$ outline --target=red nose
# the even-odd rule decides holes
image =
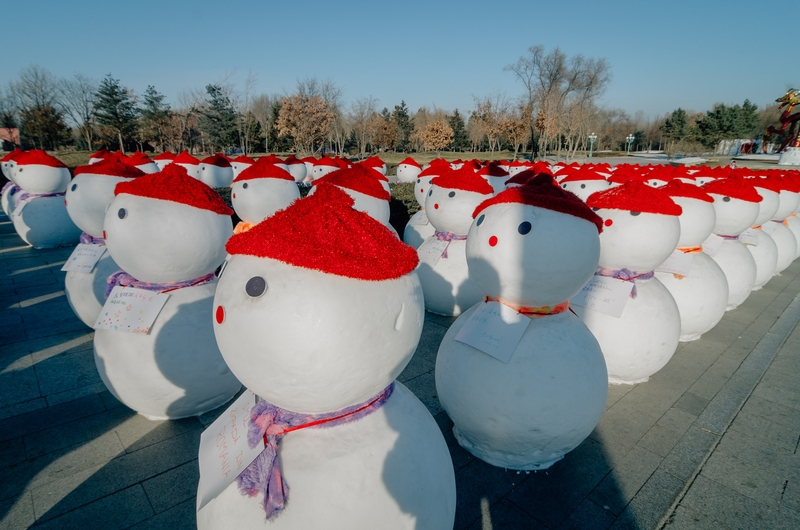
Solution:
[[[498,241],[498,238],[495,236],[491,236],[488,241],[489,245],[493,247],[497,245]]]
[[[232,196],[232,198],[236,198],[236,194],[234,193]]]
[[[438,209],[439,207],[438,203],[434,204],[434,209]]]
[[[67,203],[67,201],[65,198],[64,200],[64,204],[66,207]]]
[[[105,230],[104,232],[103,230],[103,239],[107,239],[106,234]]]
[[[223,307],[222,306],[218,306],[216,310],[215,316],[217,324],[222,324],[225,319],[225,312]]]
[[[607,227],[611,226],[613,223],[614,222],[610,219],[607,219],[604,221],[604,225]]]

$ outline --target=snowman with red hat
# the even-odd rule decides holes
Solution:
[[[257,162],[254,159],[246,155],[241,155],[236,158],[230,161],[231,166],[233,170],[233,175],[234,179],[243,171]]]
[[[425,306],[428,311],[447,316],[457,316],[482,299],[484,295],[470,275],[466,259],[466,242],[472,219],[472,213],[477,206],[494,194],[494,188],[467,166],[458,170],[451,170],[438,177],[433,178],[425,202],[427,215],[436,232],[417,249],[421,262],[418,272],[425,294]]]
[[[166,151],[158,155],[153,158],[153,162],[158,166],[159,170],[163,170],[166,166],[172,163],[176,157],[176,155],[169,151]]]
[[[245,231],[273,214],[277,211],[285,208],[300,197],[299,190],[291,174],[275,165],[266,162],[262,162],[263,158],[244,170],[233,180],[231,196],[233,208],[242,221],[234,230],[235,233]]]
[[[230,400],[242,386],[225,364],[216,344],[211,319],[216,282],[215,270],[225,259],[225,243],[232,234],[231,211],[212,189],[190,176],[176,163],[168,166],[161,172],[118,184],[104,220],[105,241],[110,255],[122,269],[109,277],[107,293],[112,295],[117,287],[167,294],[168,298],[149,329],[141,333],[129,333],[96,327],[94,342],[95,361],[100,375],[110,392],[124,404],[151,419],[173,419],[197,415],[215,408]],[[106,304],[98,318],[98,323],[113,318]]]
[[[562,188],[575,194],[582,200],[586,201],[591,194],[609,189],[612,185],[606,178],[597,171],[591,168],[585,166],[570,173],[558,181]]]
[[[355,164],[351,167],[334,171],[314,180],[309,194],[315,193],[319,182],[324,182],[338,187],[347,193],[354,201],[354,209],[366,213],[384,225],[391,228],[389,223],[390,215],[390,195],[383,184],[383,175],[371,167],[361,164]]]
[[[176,164],[186,169],[188,175],[194,178],[199,178],[199,169],[200,161],[185,150],[184,150],[173,158],[171,163]]]
[[[573,304],[574,310],[596,337],[602,349],[607,364],[609,382],[617,384],[634,384],[646,381],[669,361],[677,348],[681,332],[678,306],[670,293],[654,275],[654,269],[663,263],[675,249],[680,237],[680,222],[678,218],[682,211],[667,193],[637,180],[632,180],[620,186],[591,195],[586,202],[603,219],[604,229],[600,237],[601,245],[599,263],[595,275],[611,289],[616,289],[617,299],[623,302],[622,313],[602,312],[598,306],[594,308]]]
[[[11,181],[18,187],[9,201],[10,218],[17,233],[25,242],[35,248],[54,248],[74,245],[78,242],[81,230],[70,220],[64,200],[65,193],[71,178],[68,168],[61,161],[41,150],[32,150],[17,154],[9,165]]]
[[[423,167],[411,157],[407,157],[398,164],[396,171],[398,182],[403,183],[413,183],[421,172]]]
[[[219,152],[200,161],[198,169],[199,179],[211,188],[226,188],[230,187],[234,177],[234,171],[228,159]]]
[[[2,175],[8,180],[2,188],[0,199],[0,205],[2,206],[2,210],[6,215],[10,215],[13,195],[21,189],[12,181],[11,176],[13,165],[13,160],[15,157],[23,152],[20,148],[16,148],[0,159],[0,170],[2,171]]]
[[[65,290],[68,302],[78,318],[88,326],[93,327],[106,299],[107,278],[120,268],[108,252],[104,252],[105,244],[103,225],[107,209],[113,200],[116,185],[146,175],[142,171],[123,162],[116,156],[110,155],[96,163],[75,168],[75,175],[66,192],[65,201],[68,214],[72,220],[83,232],[80,237],[81,243],[62,269],[67,271],[65,279]],[[69,266],[72,262],[87,253],[100,254],[99,258],[94,264],[90,262],[74,267]]]
[[[221,277],[215,298],[214,325],[217,341],[230,368],[258,398],[245,424],[250,447],[265,447],[250,465],[197,513],[198,528],[203,530],[235,528],[328,529],[379,528],[383,529],[452,528],[455,514],[455,480],[449,453],[442,434],[426,407],[396,379],[411,358],[419,340],[424,319],[423,294],[416,272],[417,256],[413,249],[401,243],[384,225],[353,208],[354,199],[330,183],[320,183],[315,193],[276,213],[248,231],[232,237],[226,248],[231,255]],[[201,475],[199,492],[203,492],[208,478]]]
[[[435,159],[430,166],[421,171],[417,176],[414,185],[414,190],[415,198],[420,208],[409,220],[404,230],[403,241],[414,248],[418,248],[425,240],[434,235],[436,229],[431,225],[425,210],[425,202],[430,186],[431,180],[436,177],[448,172],[452,169],[448,163],[442,159]]]
[[[593,431],[606,404],[608,378],[602,350],[587,326],[569,310],[569,301],[595,273],[600,252],[599,234],[603,221],[572,193],[564,191],[547,175],[539,175],[522,186],[511,188],[480,204],[472,214],[475,218],[468,232],[466,255],[471,275],[486,298],[462,314],[450,327],[439,348],[436,364],[436,388],[440,401],[454,423],[453,431],[460,444],[474,455],[495,466],[521,470],[546,469],[578,445]]]

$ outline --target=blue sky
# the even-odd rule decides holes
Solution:
[[[329,78],[343,88],[345,102],[371,95],[391,109],[403,99],[413,111],[424,105],[465,111],[472,107],[474,98],[501,92],[515,98],[523,88],[503,66],[515,62],[531,45],[558,46],[569,55],[607,58],[614,76],[601,102],[605,106],[657,117],[679,107],[701,111],[709,109],[717,102],[740,103],[747,97],[761,108],[783,94],[789,86],[800,86],[800,68],[790,26],[791,14],[777,3],[763,8],[757,2],[731,1],[593,2],[479,1],[445,2],[412,0],[408,2],[329,1],[280,2],[237,0],[151,1],[123,2],[18,0],[3,6],[3,53],[0,63],[0,86],[15,78],[21,69],[35,63],[62,77],[78,72],[100,79],[108,72],[139,94],[151,83],[173,103],[180,89],[201,88],[235,71],[232,82],[242,84],[250,71],[258,77],[257,92],[290,93],[298,80],[308,77]]]

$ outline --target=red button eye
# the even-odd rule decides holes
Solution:
[[[225,318],[225,312],[223,307],[222,306],[218,306],[216,310],[215,317],[218,324],[222,324],[224,322]]]

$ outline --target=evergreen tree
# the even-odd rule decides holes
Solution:
[[[449,124],[453,131],[453,139],[449,149],[460,151],[464,151],[470,148],[470,141],[462,115],[459,112],[456,108],[453,115],[449,117]]]
[[[207,105],[200,115],[199,128],[207,135],[213,150],[223,151],[236,145],[238,139],[237,114],[228,96],[222,86],[215,84],[210,84],[206,86],[208,96],[206,101]]]
[[[661,127],[661,131],[665,137],[675,142],[680,141],[688,137],[689,133],[688,122],[688,117],[686,111],[681,108],[678,108],[667,117]]]
[[[392,117],[400,130],[400,136],[397,143],[398,148],[402,151],[407,151],[409,147],[409,139],[414,129],[414,125],[409,115],[407,107],[403,99],[400,105],[395,106]]]
[[[50,105],[37,105],[30,108],[24,108],[20,110],[21,121],[20,126],[20,136],[25,139],[25,143],[29,142],[37,149],[55,149],[70,142],[71,136],[60,111]]]
[[[756,113],[758,107],[746,99],[742,106],[736,105],[730,107],[723,104],[716,104],[713,109],[709,111],[697,122],[695,134],[700,143],[709,148],[717,146],[721,140],[744,139],[749,139],[758,133],[759,125],[759,119]]]
[[[140,111],[141,117],[140,123],[141,129],[141,137],[153,145],[158,146],[159,150],[163,151],[164,137],[164,132],[170,117],[170,106],[164,102],[165,96],[157,91],[152,85],[149,84],[143,95],[143,106]]]
[[[125,151],[125,139],[130,140],[136,131],[137,125],[137,111],[133,94],[130,90],[121,85],[120,81],[108,74],[101,82],[96,95],[94,110],[95,115],[99,124],[106,129],[106,136],[109,140],[113,138],[118,142],[120,151]]]

